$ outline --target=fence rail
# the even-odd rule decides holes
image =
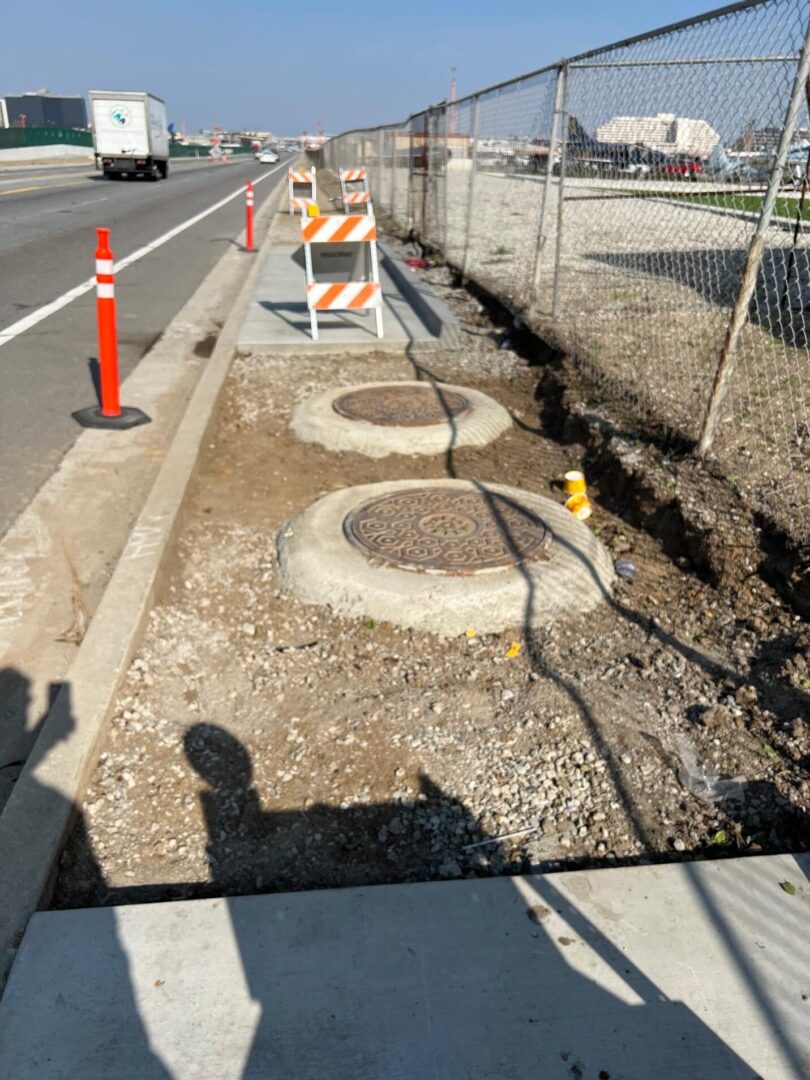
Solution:
[[[767,507],[797,535],[810,536],[810,258],[807,251],[810,220],[810,0],[751,0],[605,47],[411,115],[400,123],[355,130],[332,138],[324,147],[327,168],[367,165],[376,206],[404,230],[412,230],[470,279],[477,281],[576,359],[600,393],[643,424],[681,438],[719,462],[726,474],[755,504]]]

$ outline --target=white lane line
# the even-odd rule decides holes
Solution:
[[[0,331],[0,347],[17,337],[94,288],[95,282],[95,275],[61,296]],[[170,230],[155,240],[115,263],[116,273],[138,261],[167,242],[235,199],[244,195],[245,187],[241,186],[236,191],[203,211]],[[286,160],[253,181],[254,186],[272,175],[281,168],[287,166]]]

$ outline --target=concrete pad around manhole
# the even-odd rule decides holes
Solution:
[[[458,480],[417,480],[379,483],[349,488],[323,497],[285,525],[278,540],[282,579],[303,602],[328,605],[340,615],[368,617],[449,637],[471,628],[484,632],[539,625],[588,611],[609,598],[615,574],[609,553],[587,527],[554,501],[516,488]]]
[[[400,381],[373,383],[334,388],[301,403],[294,412],[291,427],[301,441],[318,443],[330,450],[356,452],[375,459],[392,454],[440,454],[463,447],[483,447],[496,439],[512,425],[508,410],[487,395],[464,387],[428,382]]]

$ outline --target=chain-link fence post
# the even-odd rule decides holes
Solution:
[[[441,206],[442,236],[442,250],[446,257],[448,250],[449,223],[448,218],[448,187],[450,167],[450,161],[452,153],[450,143],[450,123],[451,109],[445,104],[442,110],[443,132],[442,171],[441,175],[442,183]]]
[[[407,165],[408,169],[406,193],[406,229],[410,232],[414,226],[414,217],[412,200],[413,196],[414,143],[413,132],[413,120],[410,120],[408,127],[408,161]]]
[[[703,458],[710,450],[715,438],[724,402],[728,393],[739,338],[746,321],[765,247],[766,237],[782,182],[787,159],[796,126],[798,112],[804,97],[806,81],[810,72],[810,27],[809,23],[794,81],[768,186],[755,231],[748,249],[736,297],[715,376],[697,448],[697,455]]]
[[[561,257],[563,237],[564,208],[564,184],[565,180],[569,134],[568,94],[569,86],[569,68],[567,64],[563,64],[560,69],[561,95],[561,106],[558,118],[561,134],[560,157],[560,172],[558,190],[556,247],[555,252],[552,307],[552,318],[559,318],[559,297]]]
[[[393,220],[397,221],[397,203],[396,199],[397,185],[397,146],[399,129],[394,127],[391,132],[391,215]]]
[[[423,200],[423,212],[422,235],[425,242],[430,243],[430,231],[431,201],[433,193],[433,171],[434,141],[433,137],[435,128],[434,110],[430,109],[427,114],[426,121],[425,156],[426,171],[425,180],[425,194]]]
[[[465,232],[464,246],[461,271],[463,279],[467,276],[473,208],[475,181],[478,153],[478,139],[480,104],[480,96],[476,95],[474,100],[472,130],[471,163],[467,194]]]
[[[377,136],[377,175],[375,185],[374,199],[379,200],[379,204],[383,206],[383,177],[384,133],[384,129],[379,129]]]
[[[534,271],[532,281],[532,296],[537,297],[540,283],[542,251],[545,243],[545,227],[546,209],[548,205],[548,197],[553,175],[554,163],[559,142],[558,135],[558,125],[562,104],[563,68],[559,67],[556,75],[550,122],[546,175],[542,194],[535,257]]]

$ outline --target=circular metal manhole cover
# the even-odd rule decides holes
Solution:
[[[512,567],[529,560],[541,558],[552,540],[551,531],[535,513],[509,497],[494,493],[429,487],[382,495],[358,507],[345,517],[343,527],[348,540],[373,562],[401,569],[453,575],[467,575]]]
[[[470,408],[470,402],[463,394],[429,384],[419,385],[396,385],[368,387],[348,392],[334,400],[332,408],[340,415],[354,421],[363,421],[380,426],[417,427],[439,424],[466,413]]]

